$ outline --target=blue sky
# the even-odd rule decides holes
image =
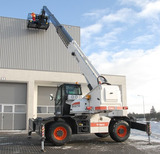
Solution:
[[[81,26],[81,47],[84,52],[89,58],[98,71],[103,74],[109,74],[122,75],[126,76],[127,84],[127,99],[130,112],[143,112],[142,103],[142,98],[136,95],[140,95],[144,96],[145,102],[145,111],[149,112],[153,104],[157,112],[160,111],[160,70],[159,72],[160,61],[160,0],[83,0],[26,0],[3,1],[1,0],[0,11],[0,16],[19,18],[26,19],[28,13],[32,12],[39,13],[43,5],[46,5],[50,10],[62,24]]]

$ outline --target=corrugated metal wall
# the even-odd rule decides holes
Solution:
[[[26,24],[27,26],[27,21],[22,19],[8,18],[4,17],[0,17],[0,68],[24,69],[31,70],[53,71],[60,72],[81,72],[74,58],[70,55],[57,34],[52,23],[47,31],[41,30],[35,30],[27,29]],[[75,40],[80,44],[80,28],[73,26],[65,26],[66,29]]]

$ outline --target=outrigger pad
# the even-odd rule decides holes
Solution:
[[[49,27],[48,17],[43,14],[40,15],[34,14],[35,16],[33,19],[32,14],[33,13],[29,13],[28,15],[28,19],[27,28],[42,29],[47,30]]]

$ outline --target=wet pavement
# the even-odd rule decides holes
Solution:
[[[94,134],[90,135],[73,135],[71,141],[65,145],[63,146],[53,146],[52,143],[46,142],[45,143],[45,152],[43,153],[51,154],[51,153],[58,154],[150,154],[148,153],[156,154],[160,153],[160,149],[156,152],[153,147],[148,150],[145,148],[149,146],[147,141],[143,141],[143,144],[140,146],[143,148],[137,148],[136,144],[138,143],[137,141],[128,139],[127,141],[122,143],[118,143],[114,141],[109,137],[105,138],[98,138]],[[27,134],[17,133],[0,133],[0,154],[37,154],[42,153],[41,148],[41,138],[36,134],[32,134],[32,138],[28,138]],[[157,148],[160,148],[160,146],[156,145],[158,146]]]

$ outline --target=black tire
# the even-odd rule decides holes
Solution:
[[[105,138],[109,136],[109,133],[95,133],[96,136],[101,138]]]
[[[51,142],[55,145],[59,146],[63,145],[68,142],[70,141],[71,136],[72,132],[70,126],[64,122],[56,122],[51,125],[50,126],[47,136],[47,137],[50,141]]]
[[[110,124],[109,129],[109,133],[112,139],[117,142],[123,142],[128,139],[128,138],[130,135],[130,128],[129,124],[125,121],[123,120],[119,120],[121,121],[112,121]]]
[[[45,135],[46,139],[45,140],[49,142],[50,142],[50,137],[48,129],[45,130]]]

